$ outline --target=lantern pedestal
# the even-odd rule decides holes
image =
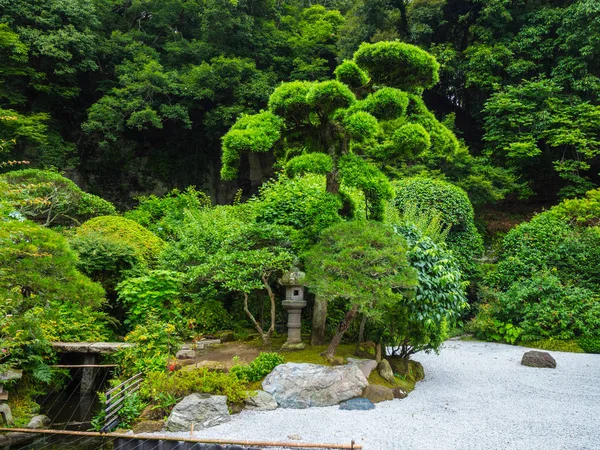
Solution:
[[[281,348],[285,350],[301,350],[305,348],[307,344],[303,344],[301,338],[301,311],[306,305],[306,301],[288,300],[284,300],[282,303],[283,307],[288,311],[288,322],[287,326],[288,332],[288,338],[286,343]]]

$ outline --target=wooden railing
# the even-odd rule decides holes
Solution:
[[[119,412],[123,407],[127,398],[139,390],[141,382],[143,381],[143,373],[139,373],[115,387],[109,390],[105,394],[106,397],[104,426],[101,428],[101,432],[110,432],[120,424]]]

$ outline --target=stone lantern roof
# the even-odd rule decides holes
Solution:
[[[292,269],[286,272],[282,276],[279,281],[282,285],[289,286],[303,286],[304,280],[307,275],[297,267],[292,267]]]

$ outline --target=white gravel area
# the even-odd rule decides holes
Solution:
[[[439,354],[419,354],[413,357],[424,365],[425,378],[406,399],[380,403],[372,411],[342,411],[337,407],[311,408],[302,410],[282,409],[266,412],[245,411],[232,417],[231,422],[196,433],[194,437],[207,438],[289,442],[348,443],[353,439],[367,450],[436,449],[453,450],[497,449],[550,450],[559,449],[580,450],[600,449],[600,355],[551,352],[557,362],[557,369],[540,369],[521,366],[520,361],[526,348],[497,344],[467,341],[447,341]],[[288,435],[300,434],[302,441],[290,441]]]

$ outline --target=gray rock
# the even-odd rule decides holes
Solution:
[[[278,405],[272,395],[264,391],[260,390],[254,395],[249,397],[245,399],[246,409],[260,411],[265,411],[277,409]]]
[[[190,349],[182,349],[177,352],[176,357],[176,358],[181,360],[190,359],[195,359],[196,357],[196,353],[194,350]]]
[[[348,364],[357,365],[364,375],[368,379],[372,371],[377,367],[377,363],[375,360],[369,359],[347,358]]]
[[[227,397],[224,396],[195,393],[187,396],[174,407],[166,423],[166,430],[172,432],[177,432],[190,431],[192,423],[195,430],[200,430],[222,424],[231,420],[227,405]]]
[[[369,399],[365,398],[355,398],[342,402],[340,405],[340,410],[370,410],[375,408],[375,406]]]
[[[281,408],[306,408],[314,406],[331,406],[360,395],[368,383],[366,378],[360,369],[355,365],[349,365],[329,367],[314,364],[298,363],[288,363],[277,366],[266,378],[262,384],[264,390],[272,395]]]
[[[408,395],[408,393],[401,388],[395,388],[391,391],[393,391],[394,398],[401,399],[403,399],[407,397]]]
[[[3,418],[7,425],[13,425],[13,419],[11,410],[7,403],[0,403],[0,420]]]
[[[554,358],[547,352],[534,351],[529,351],[524,354],[522,358],[521,364],[527,366],[531,367],[544,368],[556,368],[556,362]]]
[[[387,360],[383,359],[377,366],[378,374],[379,372],[380,376],[386,380],[391,383],[395,383],[395,380],[393,371],[390,364]]]
[[[35,415],[29,422],[26,427],[26,428],[35,429],[45,429],[51,422],[51,421],[47,416],[43,415]]]
[[[293,440],[302,440],[302,437],[298,434],[290,434],[289,436],[288,434],[288,439]]]
[[[378,385],[368,385],[361,396],[368,399],[373,403],[377,403],[394,399],[394,394],[392,389],[384,386]]]

